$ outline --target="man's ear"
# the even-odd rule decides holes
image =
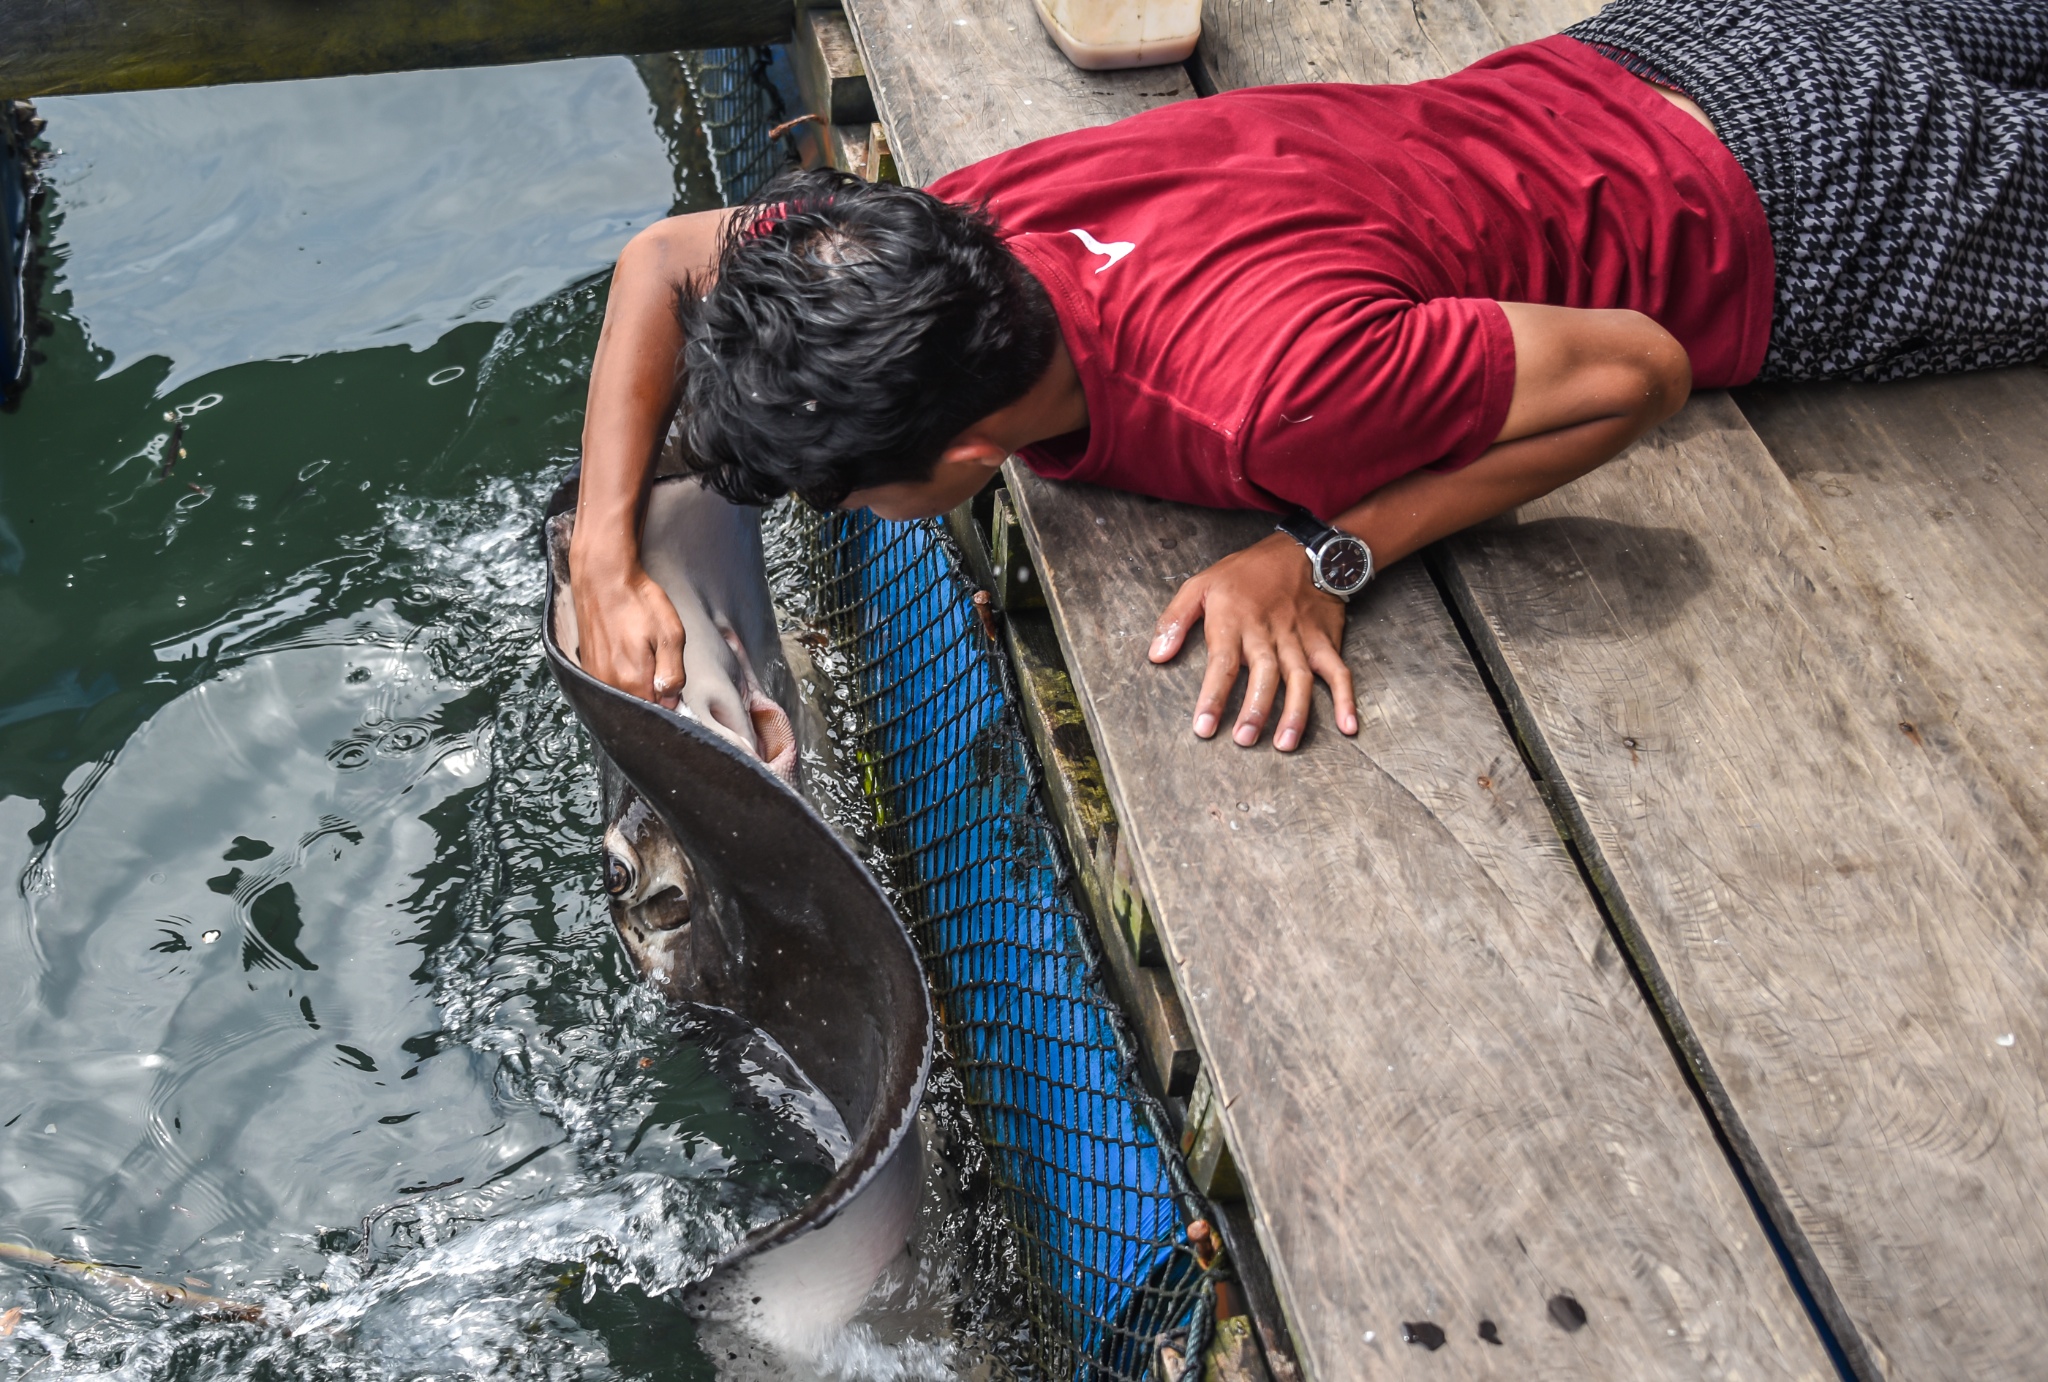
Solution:
[[[1009,455],[1007,448],[972,430],[955,438],[940,455],[939,461],[959,465],[977,465],[990,470],[999,470]]]

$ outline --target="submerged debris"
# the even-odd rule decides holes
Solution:
[[[229,1318],[252,1322],[263,1320],[263,1306],[230,1300],[180,1286],[160,1282],[92,1261],[62,1257],[23,1245],[0,1241],[0,1258],[81,1277],[119,1288],[139,1291],[164,1304],[176,1304]],[[22,1311],[16,1307],[0,1318],[0,1334],[11,1334],[21,1319]]]

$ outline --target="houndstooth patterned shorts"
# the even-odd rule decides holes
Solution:
[[[2020,363],[2048,353],[2048,0],[1619,0],[1566,32],[1698,102],[1753,181],[1772,232],[1777,278],[1773,328],[1760,379],[1882,379]]]

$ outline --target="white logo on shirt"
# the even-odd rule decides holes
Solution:
[[[1098,274],[1113,266],[1136,248],[1134,242],[1120,242],[1102,243],[1086,230],[1077,228],[1068,232],[1080,239],[1089,253],[1107,256],[1106,262],[1094,270]]]

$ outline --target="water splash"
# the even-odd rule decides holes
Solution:
[[[255,1327],[199,1317],[166,1320],[136,1338],[118,1339],[90,1330],[62,1338],[31,1323],[22,1336],[48,1352],[43,1375],[73,1378],[148,1378],[204,1375],[306,1380],[496,1376],[603,1377],[610,1372],[606,1342],[572,1313],[604,1292],[633,1288],[647,1296],[670,1294],[695,1281],[763,1215],[723,1203],[714,1184],[639,1173],[582,1194],[550,1197],[501,1209],[496,1217],[468,1224],[446,1215],[427,1244],[367,1273],[355,1256],[335,1254],[321,1279],[301,1281],[265,1298],[265,1322]]]

